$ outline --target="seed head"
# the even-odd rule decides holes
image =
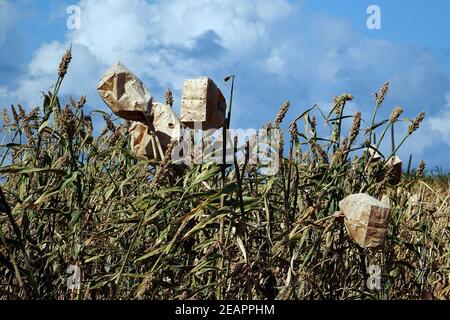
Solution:
[[[69,105],[66,105],[65,109],[63,111],[61,118],[62,128],[61,128],[63,133],[67,135],[68,137],[72,137],[74,134],[76,130],[75,119],[74,115]]]
[[[322,162],[327,164],[329,163],[329,159],[327,153],[322,149],[320,145],[316,145],[317,151],[322,161]]]
[[[14,106],[15,105],[11,105],[11,108],[13,116],[16,126],[19,126],[19,120],[20,120],[17,112]]]
[[[112,132],[115,133],[116,129],[114,124],[111,120],[110,117],[104,114],[103,113],[103,117],[106,123],[107,129]]]
[[[298,135],[298,128],[296,122],[293,122],[290,126],[289,131],[292,138],[296,138]]]
[[[413,121],[409,127],[408,128],[408,134],[410,135],[417,130],[420,126],[425,117],[425,112],[421,112]]]
[[[2,117],[3,121],[4,126],[5,125],[8,125],[10,122],[10,120],[8,112],[6,109],[3,109]]]
[[[280,108],[276,118],[275,121],[275,127],[278,128],[279,128],[280,125],[285,117],[286,114],[289,108],[291,102],[287,101],[285,102],[284,102]]]
[[[354,114],[352,126],[350,132],[350,144],[351,146],[354,142],[359,133],[361,122],[361,112],[358,112]]]
[[[378,106],[379,106],[384,102],[386,94],[388,93],[389,89],[389,82],[385,82],[376,95],[377,101]]]
[[[421,160],[418,167],[416,171],[416,176],[418,177],[422,177],[424,174],[426,166],[426,164],[424,160]]]
[[[266,123],[263,127],[263,131],[261,133],[261,137],[259,138],[263,138],[266,137],[267,138],[272,130],[273,130],[273,126],[271,122]]]
[[[393,123],[397,122],[400,116],[403,112],[403,109],[401,107],[397,107],[392,111],[389,122],[392,123]]]
[[[27,119],[24,123],[23,127],[25,134],[26,138],[27,136],[27,140],[30,144],[33,143],[34,143],[34,141],[30,125],[28,120]]]
[[[69,96],[70,103],[74,110],[77,111],[77,106],[72,96]]]
[[[282,131],[280,129],[276,129],[275,134],[275,135],[279,141],[279,146],[278,144],[279,150],[279,159],[281,160],[283,159],[284,149],[284,140]]]
[[[353,100],[353,96],[351,94],[345,93],[338,97],[335,96],[333,100],[334,104],[333,109],[336,115],[339,117],[342,113],[346,103]]]
[[[92,135],[93,129],[92,119],[90,115],[86,115],[83,120],[86,128],[87,133],[90,135]]]
[[[18,105],[19,111],[19,116],[18,114],[19,119],[24,119],[26,117],[26,113],[22,106],[20,104]]]
[[[78,101],[76,106],[76,110],[83,108],[86,103],[86,98],[85,96],[81,96]]]
[[[67,73],[68,67],[72,59],[72,48],[68,49],[62,58],[59,66],[58,73],[59,77],[62,79],[64,78]]]
[[[344,151],[348,150],[349,146],[349,141],[348,137],[344,137],[342,144],[342,150]]]

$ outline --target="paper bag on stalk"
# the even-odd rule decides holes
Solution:
[[[388,204],[382,202],[366,194],[353,194],[340,201],[339,206],[341,211],[345,217],[345,226],[351,238],[360,246],[364,248],[379,248],[384,242],[388,228],[388,220],[390,208]]]
[[[402,163],[401,159],[397,156],[393,156],[387,160],[387,172],[391,174],[389,181],[392,185],[396,185],[400,182],[402,175]]]
[[[185,80],[183,88],[180,116],[180,121],[187,127],[193,129],[196,123],[204,130],[213,129],[217,129],[223,127],[225,122],[226,102],[222,93],[213,81],[207,77],[199,77],[201,78]]]
[[[145,122],[145,112],[151,113],[153,98],[142,82],[129,70],[120,62],[111,67],[102,78],[97,89],[100,95],[104,101],[116,115],[124,119],[128,120]]]
[[[145,124],[136,121],[132,122],[129,132],[131,137],[131,147],[132,151],[137,157],[150,160],[163,160],[165,152],[169,144],[173,140],[179,140],[180,136],[180,122],[170,106],[160,103],[153,103],[153,121],[150,127]]]
[[[157,102],[153,102],[153,98],[142,82],[130,71],[122,63],[117,63],[103,76],[98,87],[98,91],[101,97],[116,115],[124,119],[133,121],[130,131],[132,151],[139,157],[151,160],[162,160],[167,147],[171,140],[178,140],[180,136],[180,123],[177,116],[170,106]]]

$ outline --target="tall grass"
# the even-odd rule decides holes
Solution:
[[[66,106],[61,106],[57,94],[70,62],[69,53],[63,59],[54,91],[45,95],[43,110],[35,110],[27,114],[20,106],[4,113],[2,132],[5,136],[1,151],[0,236],[0,298],[5,299],[354,299],[446,299],[450,298],[449,180],[422,178],[424,168],[405,177],[396,185],[387,160],[400,148],[391,141],[391,154],[377,161],[375,156],[398,121],[411,121],[403,142],[419,128],[423,114],[412,120],[401,118],[397,107],[389,119],[376,119],[388,90],[387,83],[378,93],[371,121],[364,122],[361,113],[347,115],[345,106],[353,98],[348,93],[336,98],[331,112],[327,116],[316,106],[302,113],[289,126],[289,135],[282,143],[283,155],[279,174],[265,177],[258,166],[236,164],[226,170],[223,178],[221,166],[212,163],[181,170],[167,161],[155,167],[133,155],[129,148],[128,123],[114,123],[108,114],[104,113],[105,127],[98,136],[94,136],[91,117],[85,110],[86,99],[81,96],[77,103],[72,97]],[[392,206],[388,236],[383,247],[375,251],[358,247],[349,237],[341,218],[337,214],[339,200],[356,192],[365,192],[380,199],[384,196]],[[76,264],[82,269],[82,286],[80,290],[66,290],[67,268]],[[381,290],[370,290],[366,284],[372,264],[381,267]],[[267,130],[281,126],[289,107],[287,102],[282,107],[273,124],[266,125]],[[317,113],[330,133],[320,138]],[[343,123],[353,121],[348,137],[343,130]]]

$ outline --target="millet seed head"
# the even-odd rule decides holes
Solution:
[[[399,107],[395,107],[391,114],[389,121],[390,123],[394,123],[397,122],[400,116],[403,112],[403,110],[402,108],[398,106]]]
[[[275,127],[278,128],[279,128],[280,125],[285,117],[290,105],[290,103],[291,102],[287,101],[283,103],[279,110],[279,111],[275,120]]]
[[[78,111],[77,106],[72,96],[69,96],[70,103],[74,110],[77,111],[77,109]]]
[[[410,135],[417,130],[420,126],[420,125],[423,121],[425,117],[425,112],[421,112],[416,118],[416,119],[413,120],[411,124],[408,128],[408,134]]]
[[[424,174],[426,166],[426,164],[424,160],[421,160],[416,171],[416,176],[418,177],[422,177]]]
[[[77,105],[78,109],[79,109],[83,108],[86,103],[86,98],[85,96],[81,96],[77,103]]]
[[[329,159],[327,154],[322,148],[320,145],[317,145],[316,147],[318,154],[320,157],[322,161],[322,162],[327,164],[329,163]]]
[[[350,132],[350,145],[352,145],[356,139],[358,135],[360,130],[361,120],[361,112],[356,112],[353,118],[353,121],[352,126]]]
[[[351,94],[345,93],[337,97],[335,96],[333,100],[334,105],[333,108],[334,111],[337,116],[339,117],[342,113],[346,103],[353,100],[353,96]]]
[[[65,53],[62,58],[59,66],[58,73],[59,77],[62,79],[64,78],[67,73],[68,67],[72,59],[72,50],[70,47]]]
[[[6,109],[3,109],[2,118],[4,125],[6,125],[10,123],[10,120],[8,112]]]
[[[116,130],[116,128],[113,122],[112,122],[110,117],[104,114],[102,114],[103,117],[107,126],[108,130],[114,133]]]
[[[90,115],[86,115],[83,120],[86,130],[89,135],[92,135],[93,130],[93,126],[92,119]]]
[[[376,95],[378,107],[379,106],[384,102],[387,92],[388,94],[389,88],[389,82],[385,82]]]
[[[296,123],[294,122],[290,125],[289,130],[290,134],[292,138],[294,138],[298,136],[298,127]]]
[[[263,131],[262,135],[264,136],[268,136],[271,131],[273,128],[273,126],[271,122],[266,123],[263,127]]]
[[[15,106],[13,105],[11,105],[11,109],[15,123],[18,127],[19,123],[19,121],[20,119],[16,110]]]
[[[21,107],[23,106],[19,104],[18,106],[19,110],[19,114],[18,115],[19,119],[24,119],[26,117],[26,113],[23,107]]]
[[[62,133],[63,133],[69,137],[73,136],[76,130],[76,126],[75,119],[73,112],[69,106],[67,104],[63,111],[60,120],[61,118],[61,129]]]
[[[344,137],[342,144],[342,149],[343,151],[347,151],[349,148],[349,139],[348,137]]]

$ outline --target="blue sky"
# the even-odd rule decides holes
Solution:
[[[62,90],[63,95],[87,95],[89,108],[107,110],[95,91],[99,79],[109,66],[119,60],[130,68],[144,81],[156,100],[163,100],[164,89],[171,86],[178,102],[183,79],[204,75],[212,76],[227,95],[228,89],[221,81],[226,74],[237,74],[232,126],[237,127],[259,127],[274,117],[280,104],[287,99],[291,101],[290,120],[316,102],[323,110],[329,110],[333,95],[349,92],[356,97],[347,110],[349,114],[359,110],[369,119],[373,104],[373,94],[386,81],[391,82],[391,90],[379,117],[388,116],[393,107],[400,105],[405,109],[405,117],[414,117],[421,111],[426,111],[427,118],[423,127],[407,143],[400,154],[405,161],[413,153],[413,165],[425,158],[430,168],[437,166],[449,170],[448,156],[450,152],[450,1],[436,0],[370,0],[314,0],[292,1],[285,0],[215,1],[195,0],[151,1],[140,0],[62,1],[0,0],[0,107],[21,103],[29,109],[41,104],[41,92],[53,85],[60,57],[69,45],[73,44],[74,58]],[[368,5],[379,5],[381,12],[381,30],[369,30],[366,25]],[[70,5],[78,5],[81,11],[81,25],[79,30],[68,30],[66,8]]]

